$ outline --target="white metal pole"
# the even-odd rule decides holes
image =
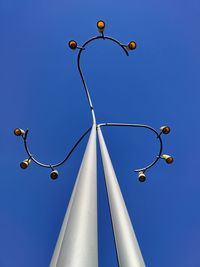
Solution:
[[[57,242],[52,259],[51,260],[50,267],[98,267],[98,250],[97,227],[97,186],[96,163],[96,124],[94,124],[92,128],[90,136],[82,162],[77,178],[69,204]]]
[[[111,214],[112,222],[114,233],[117,252],[119,265],[121,267],[145,267],[145,264],[137,241],[131,222],[120,188],[117,179],[106,145],[101,131],[100,127],[98,127],[98,132],[100,147],[102,158],[103,164],[106,183],[108,197]]]

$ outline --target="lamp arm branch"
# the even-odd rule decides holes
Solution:
[[[142,124],[138,124],[122,123],[100,123],[102,124],[98,124],[97,127],[103,127],[107,126],[116,127],[135,127],[144,128],[148,129],[154,133],[159,141],[160,147],[159,151],[154,161],[145,167],[138,169],[137,169],[133,171],[138,172],[142,171],[145,172],[146,170],[150,168],[157,163],[157,162],[161,157],[162,152],[163,148],[163,144],[161,136],[161,133],[158,133],[153,127],[146,125]]]
[[[96,36],[89,39],[83,44],[79,51],[77,59],[77,63],[78,69],[81,79],[82,82],[84,87],[88,102],[89,106],[90,107],[93,119],[93,123],[97,123],[96,122],[95,116],[94,109],[91,98],[88,87],[87,86],[86,81],[84,77],[80,62],[81,62],[81,56],[87,45],[92,42],[96,40],[102,39],[104,40],[108,40],[112,41],[120,46],[128,57],[128,52],[123,44],[122,44],[117,40],[113,38],[108,36],[100,35],[101,36]]]
[[[27,153],[30,159],[38,165],[42,167],[54,169],[54,168],[59,166],[66,162],[71,155],[75,149],[83,139],[90,131],[92,127],[91,127],[86,130],[76,142],[66,156],[63,160],[58,163],[54,164],[45,164],[35,159],[32,155],[32,153],[31,153],[27,143],[27,139],[29,131],[28,128],[26,131],[24,136],[22,136],[24,141],[24,146]]]

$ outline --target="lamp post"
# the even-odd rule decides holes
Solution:
[[[170,132],[169,126],[162,126],[159,131],[156,130],[150,126],[142,124],[122,123],[96,123],[95,112],[90,95],[81,67],[81,57],[83,52],[87,52],[87,46],[92,42],[100,40],[106,41],[110,41],[119,46],[128,57],[130,51],[136,49],[136,41],[131,41],[127,44],[123,44],[114,38],[109,36],[104,36],[105,22],[101,20],[97,22],[97,27],[100,35],[88,39],[81,47],[75,40],[69,41],[68,45],[73,50],[78,50],[77,63],[78,70],[83,84],[92,117],[92,126],[84,132],[61,162],[54,164],[45,164],[37,160],[30,151],[28,145],[28,128],[26,131],[20,128],[14,130],[15,135],[22,137],[28,158],[20,163],[21,169],[26,169],[32,162],[40,166],[51,170],[50,176],[53,180],[57,179],[59,174],[57,168],[61,165],[66,162],[75,149],[87,134],[90,133],[89,140],[84,155],[70,200],[53,255],[51,260],[50,267],[98,267],[97,214],[96,159],[96,130],[98,135],[103,165],[109,204],[118,259],[118,263],[120,267],[143,267],[145,265],[131,222],[117,179],[104,139],[101,128],[106,127],[128,127],[146,129],[154,135],[159,144],[159,150],[153,161],[149,165],[135,170],[138,175],[139,182],[144,182],[146,179],[146,171],[155,165],[162,158],[169,164],[173,162],[173,158],[166,154],[162,154],[163,148],[162,135]]]

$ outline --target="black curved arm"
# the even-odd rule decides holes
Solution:
[[[87,129],[88,130],[84,132],[74,145],[63,160],[61,162],[54,164],[45,164],[40,162],[33,157],[31,152],[30,151],[28,147],[27,140],[28,135],[29,131],[28,128],[26,131],[24,136],[22,136],[24,143],[25,149],[30,159],[38,165],[42,167],[49,168],[51,168],[52,169],[61,165],[70,157],[72,153],[78,145],[86,135],[90,132],[91,128],[91,127]]]
[[[158,154],[153,162],[146,166],[146,167],[134,170],[135,172],[139,172],[141,171],[145,172],[146,170],[150,168],[157,163],[157,162],[161,157],[162,152],[163,148],[163,145],[161,137],[161,133],[158,133],[155,129],[150,126],[142,124],[137,124],[119,123],[101,123],[103,124],[98,124],[97,128],[98,127],[112,126],[123,127],[135,127],[144,128],[148,129],[154,133],[159,141],[160,147]]]
[[[105,36],[104,35],[103,31],[99,31],[102,33],[99,35],[91,38],[86,41],[81,47],[77,46],[76,41],[72,40],[69,43],[70,48],[73,49],[78,48],[79,52],[77,58],[77,65],[78,69],[84,88],[93,119],[93,124],[96,125],[96,121],[94,109],[90,94],[81,68],[81,56],[87,45],[96,40],[107,40],[111,41],[120,46],[126,55],[127,56],[129,55],[128,50],[132,50],[136,48],[136,43],[132,40],[127,46],[121,43],[113,37]],[[159,141],[160,147],[158,154],[153,162],[146,166],[146,167],[135,170],[135,172],[144,172],[148,169],[155,165],[160,158],[164,158],[167,163],[171,163],[174,159],[170,156],[165,154],[161,157],[163,146],[161,137],[162,131],[159,133],[153,128],[147,125],[139,124],[117,123],[103,123],[97,125],[97,127],[112,126],[139,127],[148,129],[154,133]],[[15,135],[21,135],[24,141],[25,150],[28,155],[29,159],[30,159],[38,165],[42,167],[49,168],[53,169],[63,164],[70,156],[75,149],[91,129],[91,127],[85,132],[84,132],[71,149],[66,156],[62,161],[56,164],[45,164],[40,162],[34,158],[29,149],[27,144],[28,130],[25,131],[16,127]],[[28,163],[26,162],[21,168],[26,168]],[[168,132],[171,130],[168,126]]]
[[[113,38],[108,36],[101,35],[99,36],[93,37],[88,40],[84,43],[80,49],[79,53],[78,54],[77,60],[77,64],[80,76],[84,87],[87,98],[92,114],[93,119],[93,123],[97,123],[96,122],[95,116],[94,109],[90,95],[86,82],[84,77],[83,72],[81,68],[80,62],[81,56],[83,51],[85,51],[85,47],[90,43],[95,40],[103,39],[104,40],[108,40],[112,41],[120,46],[123,50],[127,56],[129,55],[127,50],[123,44],[122,44],[117,40]]]
[[[101,36],[96,36],[89,39],[81,46],[83,47],[79,47],[80,50],[77,57],[77,64],[79,72],[85,91],[87,98],[91,111],[93,119],[93,124],[96,124],[96,120],[94,110],[89,91],[87,87],[86,82],[81,69],[81,64],[80,64],[82,52],[84,51],[87,45],[93,41],[100,39],[113,41],[115,43],[120,46],[127,56],[129,55],[125,45],[122,44],[117,40],[113,38],[108,36],[104,36],[104,34],[99,35]],[[29,131],[27,129],[25,132],[22,136],[23,139],[26,152],[29,158],[30,159],[38,165],[45,168],[49,168],[53,169],[63,164],[70,156],[74,150],[91,129],[93,127],[90,127],[78,140],[62,161],[56,164],[45,164],[37,160],[31,153],[27,143],[27,139]]]

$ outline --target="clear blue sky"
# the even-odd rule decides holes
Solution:
[[[16,138],[13,134],[14,127],[30,128],[29,142],[32,153],[41,161],[51,163],[61,160],[82,132],[91,125],[91,116],[76,65],[77,52],[69,49],[66,43],[73,38],[81,45],[87,39],[98,34],[96,27],[97,20],[102,19],[106,21],[106,33],[125,43],[133,39],[137,42],[138,48],[127,57],[117,46],[108,41],[97,41],[90,46],[83,56],[83,68],[95,107],[98,122],[124,122],[149,124],[157,129],[162,125],[169,124],[173,130],[169,136],[164,137],[164,152],[174,155],[175,160],[173,166],[168,166],[162,161],[147,173],[148,179],[145,184],[139,183],[133,169],[150,163],[158,149],[158,144],[153,136],[144,130],[108,128],[103,131],[130,215],[147,267],[199,267],[200,221],[199,205],[200,200],[199,159],[199,87],[200,7],[199,1],[172,0],[166,1],[153,0],[101,1],[86,0],[82,1],[23,0],[19,1],[1,0],[0,5],[0,55],[1,94],[0,161],[1,176],[0,184],[0,267],[47,267],[50,261],[65,212],[85,148],[87,138],[78,148],[68,162],[59,169],[60,177],[56,182],[49,179],[49,171],[32,164],[26,171],[20,170],[19,163],[26,157],[21,138]],[[117,267],[101,162],[98,152],[98,194],[99,228],[99,267]]]

